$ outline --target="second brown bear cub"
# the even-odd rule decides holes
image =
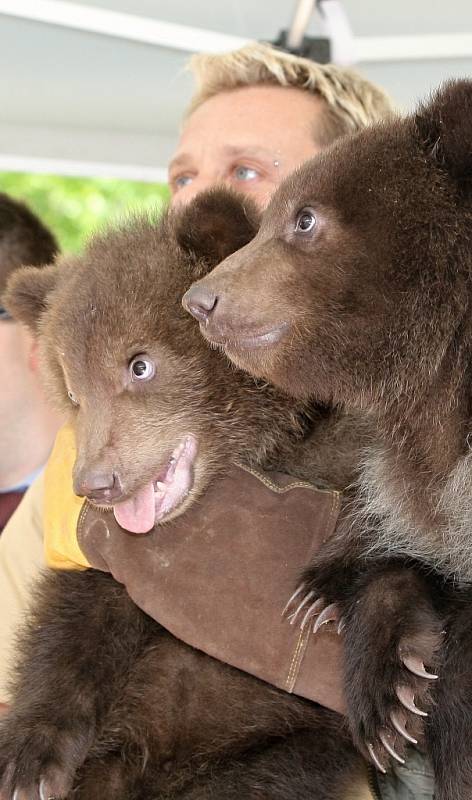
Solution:
[[[437,772],[437,797],[464,800],[472,796],[472,755],[470,745],[472,638],[470,583],[472,576],[472,465],[470,449],[472,419],[472,81],[450,83],[413,114],[346,138],[289,178],[275,194],[256,237],[187,293],[184,303],[199,320],[204,337],[223,348],[234,363],[302,398],[311,397],[356,411],[373,424],[373,442],[365,451],[359,483],[353,489],[345,522],[305,579],[314,596],[338,605],[346,621],[351,722],[360,742],[364,738],[374,760],[385,763],[398,728],[398,716],[391,716],[399,697],[417,719],[428,706],[424,688],[433,686],[423,663],[441,671],[427,728]],[[419,601],[411,563],[438,578],[429,603],[441,607],[441,581],[450,580],[459,585],[442,644],[435,609]],[[407,662],[418,672],[412,683],[403,668]],[[417,647],[411,652],[404,638],[412,635]]]
[[[355,786],[363,782],[365,769],[339,715],[277,689],[184,645],[140,610],[109,574],[89,570],[51,572],[44,581],[22,645],[12,706],[0,726],[0,763],[2,796],[18,800],[50,797],[89,800],[210,800],[264,800],[301,800],[307,796],[330,800],[353,796]],[[254,235],[255,220],[234,198],[215,193],[183,212],[166,215],[158,225],[145,220],[94,240],[82,257],[63,259],[58,265],[41,270],[27,269],[15,278],[6,301],[14,316],[38,332],[51,391],[72,416],[78,451],[74,477],[77,492],[98,503],[113,505],[117,520],[136,532],[148,530],[157,521],[183,512],[234,459],[250,465],[289,467],[308,432],[307,406],[234,369],[223,355],[206,345],[192,319],[182,310],[181,297],[190,284]]]

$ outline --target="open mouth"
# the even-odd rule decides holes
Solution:
[[[252,331],[250,330],[243,330],[239,332],[233,331],[226,332],[221,330],[214,333],[203,323],[200,324],[201,331],[206,338],[214,344],[222,346],[225,349],[251,349],[269,347],[279,341],[285,334],[290,326],[287,322],[283,322],[275,326]]]
[[[131,495],[127,500],[114,504],[113,508],[115,519],[121,527],[133,533],[147,533],[157,524],[166,518],[179,507],[188,495],[194,483],[194,466],[198,449],[196,436],[188,434],[173,451],[166,465],[159,471],[158,475]]]

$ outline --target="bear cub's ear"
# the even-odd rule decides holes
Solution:
[[[431,101],[420,105],[415,116],[415,124],[425,151],[431,157],[459,183],[472,177],[472,80],[452,80],[447,82],[436,92]]]
[[[51,265],[46,267],[23,267],[14,271],[8,280],[5,292],[2,297],[2,303],[14,319],[26,325],[35,335],[38,331],[38,324],[41,317],[48,308],[47,299],[56,285],[58,277],[58,269],[56,265]]]
[[[253,202],[227,189],[220,188],[207,191],[199,195],[185,208],[176,212],[174,220],[176,240],[182,249],[199,260],[203,260],[210,270],[231,254],[249,242],[256,234],[260,221],[260,214]]]

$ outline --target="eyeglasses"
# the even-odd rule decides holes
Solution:
[[[3,320],[11,320],[12,318],[8,311],[4,308],[1,305],[0,307],[0,321]]]

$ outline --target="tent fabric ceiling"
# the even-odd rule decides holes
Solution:
[[[192,92],[191,76],[183,69],[190,53],[182,51],[0,14],[0,66],[3,79],[0,83],[0,168],[17,168],[22,164],[61,172],[73,171],[72,163],[78,172],[129,176],[152,180],[163,178],[167,161],[175,145],[180,118]],[[86,0],[90,6],[208,30],[248,39],[272,39],[290,23],[295,4],[286,0],[273,0],[269,3],[255,3],[251,0],[228,0],[225,4],[206,0]],[[434,0],[398,0],[394,5],[366,0],[344,0],[344,4],[355,37],[472,33],[472,5],[469,0],[452,0],[447,4]],[[472,74],[472,52],[470,57],[414,61],[370,62],[356,65],[365,75],[386,87],[401,108],[407,108],[446,78]],[[315,16],[308,32],[317,33]]]

